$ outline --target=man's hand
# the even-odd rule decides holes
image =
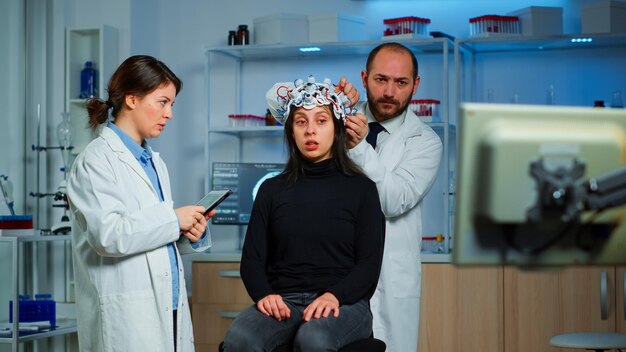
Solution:
[[[367,135],[369,131],[367,120],[367,117],[362,114],[358,113],[353,115],[348,115],[346,118],[346,125],[347,141],[346,146],[348,150],[349,150],[357,146]]]
[[[276,294],[270,294],[257,302],[256,306],[259,311],[265,315],[273,317],[279,321],[281,321],[290,317],[291,312],[288,306],[284,302],[281,296]]]
[[[347,78],[343,75],[335,88],[335,92],[342,92],[350,101],[350,107],[354,107],[360,98],[360,94],[351,82],[347,82]]]
[[[306,307],[303,312],[303,320],[308,322],[312,318],[318,319],[322,317],[327,318],[333,311],[333,315],[336,319],[339,315],[339,301],[331,292],[327,292],[317,298]]]

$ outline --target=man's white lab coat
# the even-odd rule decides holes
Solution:
[[[374,336],[386,342],[388,351],[397,352],[413,352],[417,350],[417,340],[419,329],[419,314],[421,279],[421,264],[420,255],[422,231],[421,202],[434,183],[438,171],[442,153],[442,142],[436,133],[408,109],[404,121],[400,128],[378,144],[376,151],[364,140],[347,153],[377,185],[383,212],[386,218],[386,228],[385,245],[381,273],[377,288],[371,300],[371,306],[374,318]],[[364,111],[370,121],[376,121],[364,103],[360,103],[357,107],[359,111]]]

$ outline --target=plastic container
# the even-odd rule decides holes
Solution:
[[[520,33],[525,36],[559,35],[563,34],[563,7],[553,7],[531,6],[508,13],[509,16],[515,16],[519,18],[520,27]]]
[[[81,72],[80,96],[79,97],[83,99],[92,98],[98,96],[98,73],[94,66],[93,61],[86,61],[84,67]]]
[[[385,28],[384,32],[383,39],[412,38],[417,37],[429,37],[430,35],[428,28],[431,21],[430,19],[411,16],[412,17],[404,17],[388,19],[383,20]]]
[[[254,31],[254,44],[275,44],[298,43],[304,43],[308,42],[309,32],[308,19],[307,15],[279,13],[256,18],[253,19]]]
[[[582,33],[626,33],[626,1],[608,0],[596,2],[583,5],[581,11]]]
[[[424,122],[431,122],[440,121],[439,114],[439,109],[440,101],[433,99],[417,99],[415,100],[411,100],[410,104],[410,108],[413,113],[417,116]]]
[[[433,245],[436,238],[435,236],[424,236],[422,237],[421,248],[421,252],[424,253],[431,253],[432,251]]]
[[[315,43],[328,42],[351,41],[357,41],[366,40],[365,31],[364,18],[359,16],[355,16],[344,14],[324,14],[322,15],[312,15],[308,17],[309,27],[309,42]]]
[[[0,216],[0,229],[33,229],[33,219],[32,215],[8,215],[6,216]]]
[[[51,294],[35,294],[35,300],[30,300],[28,295],[20,295],[19,304],[19,322],[28,322],[49,321],[52,330],[54,330],[56,323],[56,302],[52,298]],[[9,300],[9,321],[13,323],[13,302]]]

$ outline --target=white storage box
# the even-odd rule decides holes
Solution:
[[[532,6],[508,13],[511,16],[516,16],[519,18],[521,29],[521,34],[525,36],[561,35],[563,34],[563,9],[560,7],[549,7]]]
[[[358,41],[365,40],[365,33],[364,18],[362,17],[343,14],[326,14],[322,15],[312,15],[308,17],[309,25],[309,42],[316,43],[327,42],[350,41]]]
[[[582,33],[626,33],[626,1],[607,0],[590,4],[583,6],[581,11],[582,27]]]
[[[308,40],[308,33],[309,29],[307,16],[305,15],[278,13],[253,19],[254,29],[254,44],[275,44],[298,43],[306,43]]]

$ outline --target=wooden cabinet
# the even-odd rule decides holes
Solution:
[[[489,267],[458,267],[448,264],[423,264],[422,271],[422,283],[419,342],[418,350],[421,352],[460,351],[503,352],[503,270],[501,266]]]
[[[546,351],[563,352],[576,350],[562,349],[550,346],[549,341],[551,337],[562,333],[583,332],[615,332],[616,314],[615,266],[610,266],[596,267],[573,267],[558,271],[525,271],[511,267],[504,268],[504,298],[505,308],[504,330],[505,352]],[[603,292],[600,287],[604,284],[607,289]],[[602,305],[603,299],[607,303],[603,309]]]
[[[196,351],[218,351],[218,345],[222,341],[229,326],[239,312],[249,307],[252,303],[240,278],[238,262],[194,262],[192,268],[192,316]]]
[[[573,349],[563,349],[550,346],[549,341],[551,337],[562,333],[581,332],[626,332],[625,291],[626,266],[601,266],[571,267],[566,269],[549,271],[530,271],[508,266],[461,267],[448,264],[423,264],[419,346],[419,352],[455,351],[518,352],[528,351],[577,352]]]

